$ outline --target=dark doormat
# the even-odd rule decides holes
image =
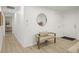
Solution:
[[[72,41],[77,39],[69,37],[66,36],[61,37],[64,39],[71,40]]]

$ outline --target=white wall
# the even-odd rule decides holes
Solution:
[[[3,26],[0,26],[0,52],[1,50],[3,38]],[[1,6],[0,8],[0,12],[3,12],[1,10]]]
[[[5,15],[3,10],[1,6],[1,8],[3,19],[3,24],[2,28],[3,32],[2,30],[3,33],[4,38],[5,36]]]
[[[23,32],[23,26],[24,14],[24,10],[23,9],[25,8],[21,7],[19,11],[16,12],[13,20],[12,26],[13,28],[12,27],[13,32],[17,39],[23,47],[24,45],[24,39],[23,37],[24,33],[23,35],[24,30]]]
[[[3,31],[2,33],[3,29],[2,31],[2,26],[0,26],[0,52],[2,47],[3,35]]]
[[[22,7],[21,10],[16,13],[15,16],[14,25],[14,29],[13,30],[15,35],[21,44],[22,45],[25,47],[35,44],[35,34],[42,31],[53,32],[57,33],[57,36],[60,36],[58,37],[62,36],[63,32],[62,34],[62,26],[61,28],[62,24],[62,20],[63,20],[61,15],[59,13],[49,9],[40,7],[24,7],[24,10]],[[37,23],[36,20],[37,16],[41,13],[44,13],[47,17],[47,23],[44,27],[40,27]]]
[[[64,33],[63,31],[64,35],[65,36],[66,36],[79,39],[79,11],[77,10],[73,10],[75,11],[69,11],[71,12],[64,13],[64,27],[63,29]]]

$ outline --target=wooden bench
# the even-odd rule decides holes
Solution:
[[[37,45],[40,50],[40,45],[42,41],[44,42],[51,39],[55,41],[53,42],[56,43],[56,33],[48,32],[41,32],[37,34],[36,33],[37,41]]]

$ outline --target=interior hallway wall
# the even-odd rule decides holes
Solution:
[[[2,25],[4,25],[3,23],[0,27],[0,51],[1,51],[3,38],[4,36],[4,26]],[[3,17],[3,22],[4,20],[4,15],[2,10],[1,9],[1,5],[0,7],[0,11]]]
[[[75,11],[71,11],[64,13],[64,19],[62,20],[64,20],[63,24],[64,24],[63,30],[64,36],[66,36],[74,38],[79,39],[79,10],[73,10]]]
[[[62,26],[62,19],[63,21],[61,14],[56,11],[53,11],[53,10],[41,7],[23,7],[25,8],[22,7],[20,11],[18,11],[15,15],[14,25],[14,29],[13,30],[15,35],[21,44],[22,45],[25,47],[30,46],[36,43],[35,37],[35,33],[36,34],[43,31],[52,32],[53,32],[57,33],[57,37],[61,37],[63,35]],[[37,17],[40,13],[44,13],[47,17],[47,22],[45,26],[43,27],[39,26],[36,21]]]
[[[12,21],[12,29],[15,36],[22,46],[24,46],[24,40],[23,35],[24,37],[23,31],[24,33],[23,28],[24,30],[23,26],[24,22],[23,24],[24,18],[24,7],[21,7],[15,14]]]

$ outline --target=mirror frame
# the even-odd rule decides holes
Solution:
[[[38,21],[36,21],[39,26],[45,26],[47,22],[47,18],[45,14],[44,13],[40,13],[40,15],[39,13],[36,20]]]

